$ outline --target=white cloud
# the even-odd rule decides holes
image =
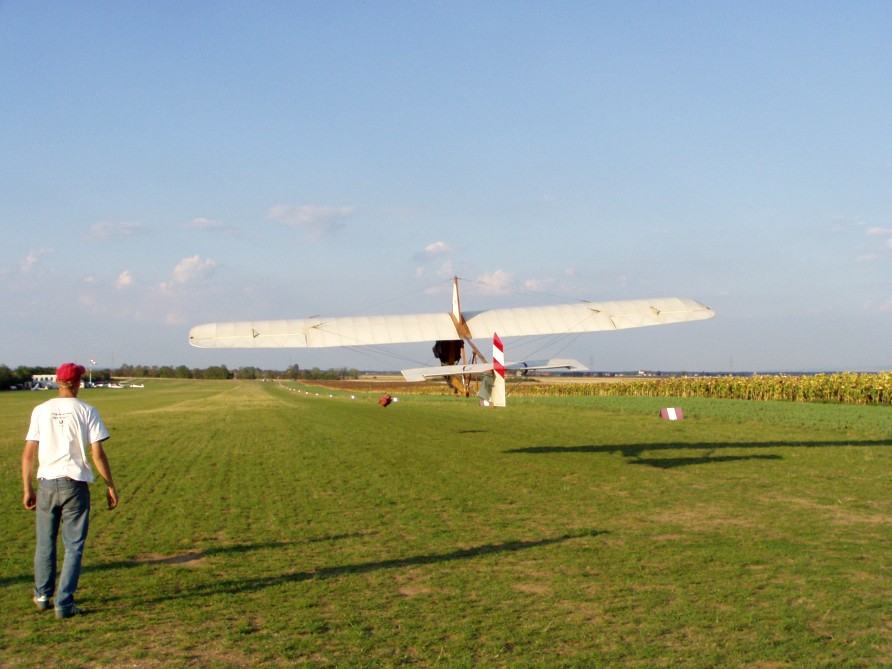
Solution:
[[[438,277],[442,279],[452,278],[455,274],[452,258],[447,257],[455,252],[455,249],[442,241],[436,241],[425,246],[423,250],[414,254],[412,259],[418,264],[415,269],[415,275],[419,278],[426,275],[430,269]],[[439,264],[436,268],[432,268],[431,265],[438,262]]]
[[[453,253],[455,249],[442,241],[437,241],[425,246],[424,250],[414,255],[416,260],[427,260],[436,258],[445,255]]]
[[[503,270],[496,270],[495,272],[478,277],[475,281],[478,285],[482,294],[491,295],[503,294],[510,291],[515,279],[512,274]]]
[[[134,282],[135,279],[133,275],[130,271],[124,270],[118,277],[115,284],[117,288],[125,288],[131,286]]]
[[[218,232],[230,235],[234,234],[238,230],[232,226],[226,225],[222,221],[209,219],[204,217],[197,217],[183,224],[184,227]]]
[[[35,266],[40,258],[43,256],[53,252],[53,249],[47,248],[41,248],[39,249],[31,250],[19,263],[21,271],[24,273],[30,272]]]
[[[553,279],[528,279],[523,282],[523,290],[530,292],[542,292],[548,289],[553,285],[554,281]]]
[[[342,220],[352,215],[356,211],[354,206],[310,205],[276,205],[271,208],[267,218],[279,221],[304,232],[304,240],[308,242],[314,242],[344,227]]]
[[[456,273],[453,264],[452,260],[447,260],[441,264],[438,268],[436,272],[437,276],[443,279],[450,279],[454,277]]]
[[[213,271],[217,264],[213,259],[202,259],[200,256],[196,255],[187,258],[183,258],[175,267],[173,273],[174,282],[178,284],[185,284],[204,279]]]
[[[870,237],[886,237],[883,241],[877,240],[871,243],[872,248],[855,257],[856,262],[862,263],[878,261],[883,258],[888,250],[892,250],[892,228],[879,226],[868,226],[867,222],[863,220],[855,220],[849,224],[858,229],[859,234]],[[879,241],[879,245],[873,246]],[[845,227],[842,231],[846,231]]]
[[[144,227],[138,222],[112,221],[105,220],[97,223],[90,227],[90,231],[86,238],[88,241],[97,242],[101,242],[110,241],[116,239],[127,238],[140,235],[144,233]]]
[[[552,290],[555,283],[554,278],[536,278],[520,279],[513,273],[503,270],[497,270],[492,273],[480,276],[474,280],[476,292],[483,295],[501,295],[511,293],[544,293]]]
[[[878,236],[887,237],[881,248],[884,250],[892,250],[892,228],[875,226],[869,228],[866,232],[866,236]],[[869,259],[874,260],[878,257],[875,253],[870,255]],[[863,255],[859,260],[864,258]]]
[[[211,220],[203,217],[199,217],[184,223],[184,227],[190,228],[211,229],[216,229],[224,226],[221,221]]]

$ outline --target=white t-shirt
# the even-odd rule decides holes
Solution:
[[[89,483],[93,483],[94,475],[87,459],[86,450],[89,445],[106,440],[110,436],[97,410],[90,405],[76,398],[57,397],[41,404],[34,408],[26,441],[39,441],[37,478],[50,480],[65,477]]]

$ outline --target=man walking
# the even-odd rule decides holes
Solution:
[[[94,480],[93,470],[87,460],[86,451],[89,446],[94,466],[107,485],[108,509],[114,509],[118,503],[118,495],[113,480],[110,466],[102,444],[110,436],[97,410],[77,397],[85,367],[72,363],[65,363],[57,369],[58,396],[39,405],[33,410],[22,457],[23,505],[27,510],[37,510],[36,529],[37,542],[34,561],[35,579],[34,602],[40,612],[48,610],[54,597],[56,618],[66,618],[81,614],[82,610],[75,605],[74,596],[78,584],[84,547],[88,531],[90,504],[89,484]],[[56,545],[60,528],[65,551],[59,582],[56,590]],[[38,461],[37,477],[39,486],[36,494],[31,479],[36,454]]]

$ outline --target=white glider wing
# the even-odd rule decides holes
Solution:
[[[311,348],[374,345],[431,341],[458,338],[453,320],[448,313],[432,314],[356,317],[314,318],[285,320],[229,322],[211,323],[195,326],[190,331],[190,345],[204,348]]]
[[[524,308],[497,309],[465,314],[466,322],[473,337],[486,337],[497,331],[502,337],[607,331],[708,319],[715,315],[711,309],[689,298],[663,298],[600,302],[583,302],[572,304]]]
[[[446,376],[472,374],[481,374],[493,371],[493,362],[461,365],[447,365],[436,367],[430,367],[407,369],[401,371],[406,381],[414,382],[428,380]],[[551,359],[549,360],[517,362],[505,364],[504,368],[509,371],[545,370],[560,369],[572,371],[589,371],[586,367],[574,359]]]
[[[228,322],[211,323],[195,326],[190,331],[190,345],[203,348],[306,348],[375,345],[462,339],[463,335],[458,330],[453,316],[447,313],[428,314],[298,319],[288,320]],[[495,331],[505,337],[605,331],[709,319],[715,315],[711,309],[690,298],[663,298],[600,302],[583,302],[562,305],[497,309],[464,314],[465,323],[472,338],[489,338]]]

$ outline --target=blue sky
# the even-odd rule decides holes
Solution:
[[[703,323],[548,340],[507,340],[507,358],[560,355],[603,370],[871,370],[892,368],[892,129],[891,3],[707,2],[39,2],[0,0],[0,214],[5,238],[0,268],[4,325],[0,362],[11,366],[97,360],[98,366],[149,364],[394,369],[433,362],[428,345],[365,349],[213,351],[188,346],[189,326],[214,321],[448,310],[450,277],[462,279],[465,309],[679,295],[700,300],[718,313]]]

